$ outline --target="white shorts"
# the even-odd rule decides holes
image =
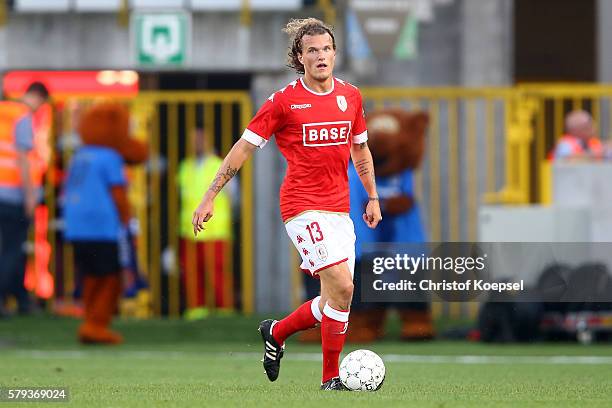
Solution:
[[[285,226],[288,234],[302,258],[301,269],[315,276],[319,271],[346,261],[352,276],[354,276],[355,254],[355,235],[353,222],[348,214],[313,211],[307,211],[290,220]]]

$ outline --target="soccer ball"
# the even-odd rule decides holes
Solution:
[[[385,367],[381,358],[375,353],[369,350],[355,350],[347,355],[342,361],[340,365],[340,380],[350,391],[376,391],[381,388],[385,377]]]

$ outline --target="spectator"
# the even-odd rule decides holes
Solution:
[[[31,220],[40,197],[40,191],[35,187],[41,184],[37,166],[30,159],[30,153],[34,148],[34,127],[33,114],[49,99],[49,92],[41,82],[34,82],[27,89],[19,102],[5,101],[0,102],[0,315],[4,314],[4,302],[7,295],[12,294],[16,297],[19,313],[29,313],[30,303],[24,284],[26,257],[24,249]]]
[[[230,194],[236,187],[231,182],[227,189],[220,192],[215,203],[215,215],[207,224],[204,233],[194,237],[192,221],[193,209],[200,203],[202,186],[208,186],[213,180],[222,161],[212,149],[207,132],[201,128],[195,128],[191,135],[191,142],[194,147],[194,156],[185,158],[179,166],[178,178],[181,200],[180,225],[180,264],[186,300],[186,318],[193,319],[205,317],[208,312],[205,305],[210,302],[219,308],[229,308],[233,305],[230,298],[231,288],[231,275],[229,259],[231,255],[232,227],[232,214]],[[205,293],[214,293],[214,302],[208,300]],[[206,282],[213,283],[213,290],[206,290]],[[205,278],[208,273],[209,279]]]
[[[571,112],[566,116],[565,123],[566,133],[559,140],[554,150],[554,160],[581,159],[602,159],[604,156],[604,147],[599,139],[596,135],[596,130],[591,115],[587,112],[583,110],[576,110]]]

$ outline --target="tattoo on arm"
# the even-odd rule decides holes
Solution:
[[[365,149],[367,146],[367,142],[364,142],[359,145],[361,150]]]
[[[230,179],[234,177],[238,170],[237,168],[232,168],[229,164],[225,171],[219,171],[208,189],[216,193],[219,193],[225,185]]]
[[[363,181],[363,177],[369,175],[371,181],[374,186],[376,185],[375,178],[375,174],[372,162],[368,159],[361,159],[355,163],[355,167],[360,177]]]
[[[371,163],[369,159],[361,159],[355,163],[355,167],[357,171],[359,176],[361,177],[369,173],[370,171]]]

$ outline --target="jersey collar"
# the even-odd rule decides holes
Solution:
[[[331,94],[334,90],[335,86],[335,79],[336,78],[332,77],[332,86],[330,90],[326,92],[316,92],[307,87],[303,79],[303,77],[300,77],[300,81],[305,90],[315,95],[322,96],[323,96]]]

